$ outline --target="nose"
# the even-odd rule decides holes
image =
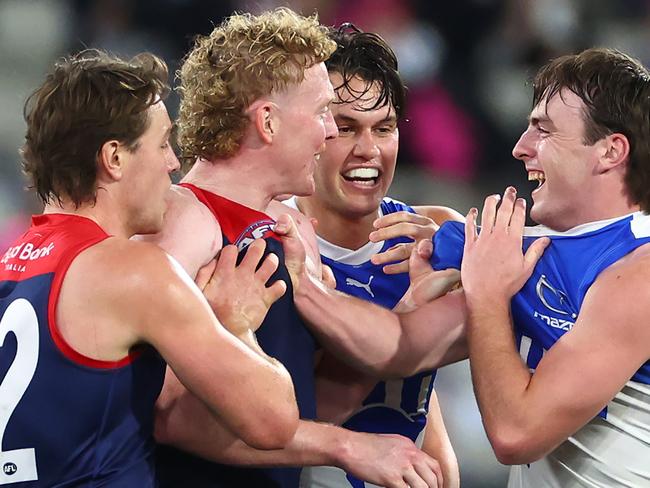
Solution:
[[[338,128],[336,124],[331,110],[328,110],[326,115],[324,124],[325,126],[326,140],[333,139],[338,137]]]
[[[167,168],[169,173],[173,172],[179,169],[180,167],[180,163],[175,153],[171,148],[169,152],[170,153],[167,157]]]
[[[519,139],[513,148],[512,153],[514,157],[519,160],[524,161],[533,157],[535,152],[535,148],[533,138],[530,128],[523,132]]]
[[[359,157],[370,160],[379,156],[379,149],[370,130],[364,130],[359,133],[353,149],[353,155]]]

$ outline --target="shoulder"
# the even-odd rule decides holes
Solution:
[[[604,313],[614,313],[620,318],[619,322],[628,321],[646,331],[647,338],[650,339],[650,328],[646,326],[647,318],[650,313],[650,265],[650,242],[639,247],[602,271],[591,286],[585,298],[585,305],[599,309]]]
[[[172,186],[166,198],[167,207],[161,232],[147,236],[139,236],[138,239],[158,245],[179,261],[184,268],[192,275],[196,274],[199,268],[209,262],[223,246],[223,240],[219,223],[216,218],[205,205],[200,202],[190,190],[179,186]]]

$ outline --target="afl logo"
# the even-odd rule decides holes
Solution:
[[[17,465],[11,462],[8,462],[3,465],[3,471],[5,475],[12,475],[16,473],[17,471]]]
[[[267,237],[270,234],[274,235],[273,230],[276,222],[272,220],[262,220],[249,225],[240,235],[236,240],[235,243],[239,251],[244,249],[256,239]]]
[[[555,288],[550,284],[545,275],[542,274],[536,285],[536,293],[543,304],[550,310],[562,315],[568,315],[574,319],[578,316],[574,313],[570,312],[570,305],[567,295],[562,291]]]

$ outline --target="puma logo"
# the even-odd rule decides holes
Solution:
[[[351,278],[346,278],[346,285],[358,287],[363,289],[366,290],[369,295],[374,298],[374,294],[371,289],[370,285],[375,275],[371,275],[369,279],[368,283],[364,283],[360,282],[355,279]]]

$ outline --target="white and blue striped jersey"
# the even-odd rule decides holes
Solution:
[[[420,443],[423,436],[435,371],[426,371],[407,378],[379,382],[364,401],[362,407],[342,425],[348,429],[361,432],[400,434]],[[369,262],[372,255],[386,250],[399,243],[412,242],[408,237],[401,237],[377,243],[369,242],[358,250],[350,250],[337,246],[318,237],[318,243],[323,263],[331,268],[336,279],[336,288],[343,292],[388,308],[394,308],[409,287],[409,274],[385,275],[381,266]],[[365,483],[337,468],[331,467],[312,467],[303,469],[300,486],[313,488],[374,487],[369,483]],[[389,198],[384,198],[379,209],[381,215],[402,211],[415,212],[410,206]],[[296,209],[295,200],[291,199],[285,202]],[[359,324],[371,328],[373,324]]]
[[[543,356],[561,336],[573,328],[587,291],[602,271],[640,246],[650,242],[650,216],[638,212],[628,216],[581,225],[565,232],[556,232],[543,226],[526,228],[524,235],[524,250],[536,239],[543,236],[550,237],[551,243],[539,261],[531,277],[513,298],[511,306],[516,340],[521,356],[531,370],[535,369]],[[650,361],[647,361],[636,373],[600,414],[541,460],[530,464],[512,467],[508,486],[512,488],[565,487],[583,486],[592,487],[650,487]],[[462,224],[446,223],[435,236],[433,264],[436,269],[459,268],[463,253],[464,231]]]

